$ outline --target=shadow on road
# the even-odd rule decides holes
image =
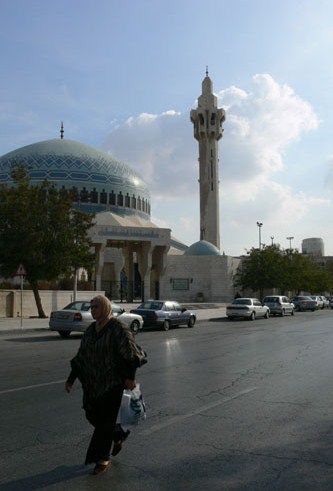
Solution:
[[[42,489],[60,483],[66,488],[66,483],[71,480],[79,478],[83,475],[87,475],[87,470],[85,466],[81,465],[76,465],[74,466],[60,466],[48,472],[44,472],[37,475],[15,480],[4,484],[0,484],[0,491],[33,491]]]
[[[71,341],[76,341],[81,339],[82,335],[83,334],[77,334],[73,335],[73,334],[68,338],[63,338],[60,336],[52,333],[48,335],[46,334],[42,336],[28,337],[14,337],[16,338],[9,337],[7,338],[3,337],[4,340],[9,342],[22,343],[28,343],[49,342],[60,342],[67,343]]]

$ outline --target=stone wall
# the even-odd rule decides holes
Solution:
[[[168,255],[168,262],[167,271],[164,276],[160,286],[160,298],[176,300],[180,302],[230,302],[234,297],[235,291],[233,283],[233,278],[241,259],[225,255],[219,256],[197,256],[175,255]],[[188,289],[176,289],[180,288],[188,286]]]
[[[61,309],[73,301],[73,291],[57,291],[41,290],[40,295],[42,304],[45,314],[49,317],[51,311],[54,310]],[[21,290],[0,290],[0,317],[21,317]],[[38,317],[37,309],[34,296],[32,290],[22,290],[22,317]],[[106,293],[103,291],[78,291],[76,295],[76,300],[88,300],[97,295]]]

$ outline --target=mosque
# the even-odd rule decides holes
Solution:
[[[13,163],[28,164],[31,185],[37,185],[47,180],[59,189],[72,190],[74,197],[73,206],[83,211],[95,213],[95,224],[89,232],[95,249],[96,262],[93,280],[97,291],[103,290],[115,300],[124,300],[131,302],[137,299],[168,298],[184,302],[225,302],[234,297],[233,277],[241,260],[220,253],[220,246],[218,142],[223,135],[224,110],[217,107],[217,98],[213,93],[212,82],[207,72],[202,84],[202,93],[198,99],[198,107],[191,111],[190,117],[194,128],[194,136],[199,146],[200,230],[200,240],[189,247],[172,236],[171,229],[158,227],[151,220],[150,192],[142,177],[127,165],[114,159],[110,155],[85,144],[65,139],[63,125],[61,127],[60,138],[34,143],[8,153],[0,158],[0,183],[11,183],[10,170]]]

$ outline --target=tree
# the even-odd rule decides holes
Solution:
[[[281,276],[283,269],[283,257],[278,246],[273,245],[271,246],[265,246],[261,249],[253,248],[248,252],[248,257],[243,260],[242,263],[241,269],[237,272],[235,280],[235,286],[239,286],[243,289],[250,289],[254,291],[259,291],[260,299],[263,295],[264,289],[269,289],[276,288],[281,282]]]
[[[72,208],[72,200],[70,194],[56,189],[45,180],[38,188],[30,186],[26,165],[15,164],[12,168],[11,175],[13,182],[13,186],[4,185],[0,186],[0,275],[6,278],[12,277],[21,262],[27,271],[27,279],[33,290],[39,317],[46,317],[42,307],[37,283],[42,280],[51,281],[62,275],[67,274],[75,268],[82,267],[91,270],[94,263],[94,255],[91,251],[92,244],[87,234],[93,223],[94,215],[81,212]]]
[[[326,291],[330,289],[331,282],[329,274],[321,269],[312,259],[299,253],[298,251],[288,250],[288,252],[282,250],[277,246],[273,245],[271,246],[264,246],[262,249],[252,248],[248,254],[248,257],[243,260],[241,268],[237,273],[235,279],[235,286],[259,292],[261,299],[265,289],[270,290],[274,288],[279,289],[282,294],[289,291],[293,291],[297,293],[304,291],[317,293]]]

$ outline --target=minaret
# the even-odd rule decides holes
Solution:
[[[200,197],[200,240],[205,240],[213,244],[220,250],[219,202],[219,174],[218,141],[222,136],[223,132],[222,125],[225,120],[225,111],[221,108],[217,108],[217,98],[213,93],[213,85],[211,80],[208,75],[208,69],[206,69],[206,76],[202,83],[202,93],[198,99],[198,107],[190,113],[191,120],[194,125],[194,137],[199,141],[199,175]]]

